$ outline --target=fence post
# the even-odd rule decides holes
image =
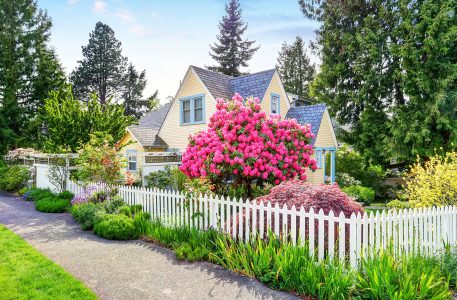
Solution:
[[[357,224],[356,215],[352,212],[350,219],[349,236],[350,234],[349,244],[349,248],[350,254],[349,252],[350,259],[350,263],[351,267],[356,268],[357,266],[356,252],[357,246],[357,236],[356,238],[357,232]]]

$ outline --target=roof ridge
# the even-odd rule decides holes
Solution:
[[[250,76],[257,75],[261,73],[269,72],[274,71],[276,71],[276,68],[271,68],[273,69],[269,69],[265,70],[247,74],[236,77],[231,77],[231,79],[236,79]]]
[[[208,70],[209,69],[199,67],[194,65],[190,65],[191,68],[194,68],[202,70],[208,72],[213,73],[219,75],[220,75],[231,78],[235,78],[235,77],[221,73],[216,71]]]

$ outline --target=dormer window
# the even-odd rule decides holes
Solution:
[[[197,95],[186,97],[180,98],[180,124],[183,125],[200,124],[205,123],[205,115],[204,111],[205,107],[205,98],[204,94],[199,94],[201,95]]]
[[[271,113],[274,114],[280,114],[280,96],[277,94],[272,93],[271,96]]]

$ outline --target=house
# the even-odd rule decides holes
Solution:
[[[172,161],[178,159],[187,146],[189,135],[207,128],[210,116],[216,111],[216,98],[231,99],[234,94],[238,93],[244,98],[255,97],[260,99],[262,109],[268,113],[278,114],[286,118],[296,118],[299,123],[312,125],[312,131],[316,136],[313,141],[316,151],[319,167],[317,171],[309,176],[311,182],[324,182],[324,177],[334,180],[334,158],[337,145],[327,108],[322,104],[292,107],[288,95],[285,91],[278,72],[273,69],[237,77],[232,77],[190,65],[183,79],[172,103],[148,114],[140,120],[139,124],[127,128],[126,133],[121,142],[125,146],[122,151],[128,158],[130,171],[134,171],[143,167],[143,175],[147,173],[145,168],[155,164],[160,165],[173,155]],[[328,154],[333,162],[329,173],[325,175],[325,158]],[[156,158],[163,157],[162,161]]]

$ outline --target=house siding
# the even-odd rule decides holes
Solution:
[[[215,100],[208,92],[206,88],[202,83],[193,70],[189,69],[188,73],[184,81],[181,89],[176,96],[159,133],[159,135],[168,145],[172,149],[177,149],[180,151],[184,151],[188,143],[188,136],[199,131],[206,129],[210,117],[216,110]],[[205,123],[193,125],[180,125],[180,98],[191,96],[199,94],[205,94]]]
[[[287,102],[288,102],[287,97],[287,96],[282,88],[280,78],[279,80],[279,76],[276,71],[266,91],[263,99],[261,103],[261,107],[267,114],[271,113],[271,93],[276,94],[280,96],[280,113],[282,118],[284,118],[289,108]]]
[[[121,147],[122,147],[118,153],[124,157],[127,157],[126,154],[128,150],[135,150],[140,154],[145,151],[143,147],[137,142],[129,131],[128,130],[122,139],[121,139],[120,143]],[[142,156],[138,156],[137,159],[137,168],[138,170],[143,168],[144,160]],[[122,145],[127,145],[123,147],[122,146]]]
[[[329,114],[327,109],[326,109],[322,118],[316,140],[314,146],[317,147],[337,147],[334,137],[334,133]],[[314,172],[308,173],[308,182],[315,183],[324,183],[324,165],[322,165],[322,168],[318,169]],[[323,160],[325,159],[323,155]],[[314,154],[313,157],[314,159]]]

